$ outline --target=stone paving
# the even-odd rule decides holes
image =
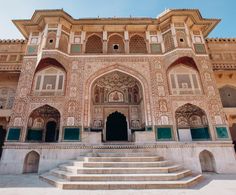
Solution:
[[[114,190],[110,191],[98,190],[62,190],[51,186],[43,181],[39,180],[38,175],[31,174],[33,175],[0,175],[0,195],[53,195],[51,194],[60,195],[76,195],[80,194],[85,195],[110,195],[112,192],[112,195],[133,195],[135,192],[135,195],[168,195],[210,195],[214,194],[219,195],[236,195],[236,175],[226,175],[208,174],[204,174],[205,180],[198,185],[190,189],[172,189],[144,190]]]

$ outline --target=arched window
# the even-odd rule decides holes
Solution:
[[[170,87],[170,91],[172,95],[193,95],[202,94],[202,92],[200,80],[198,73],[194,68],[187,66],[183,64],[178,64],[180,65],[176,65],[169,70],[168,74]]]
[[[65,74],[65,72],[61,69],[54,66],[50,66],[37,72],[35,76],[34,88],[33,88],[35,96],[36,95],[63,95],[64,93]]]
[[[230,86],[225,86],[219,89],[219,90],[223,107],[236,107],[236,87]]]
[[[178,47],[183,47],[181,48],[188,47],[186,36],[185,30],[181,29],[177,29],[179,30],[176,30],[176,34],[178,45]]]
[[[87,39],[86,46],[86,53],[103,53],[103,45],[101,37],[100,37],[97,35],[93,35],[91,36]]]
[[[147,48],[145,40],[142,36],[138,35],[135,35],[131,37],[130,40],[129,45],[130,49],[130,53],[147,53]]]
[[[10,88],[4,87],[2,88],[0,88],[0,109],[11,109],[13,105],[15,96],[15,90]]]
[[[47,35],[46,48],[47,49],[55,49],[56,43],[56,31],[49,31]]]
[[[123,39],[122,38],[121,36],[115,34],[115,35],[110,36],[108,42],[108,53],[123,53],[125,52]]]

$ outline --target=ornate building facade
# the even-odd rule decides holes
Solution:
[[[0,108],[1,150],[0,173],[42,172],[50,169],[61,163],[74,158],[83,152],[99,149],[118,150],[119,147],[126,151],[140,148],[144,151],[155,151],[164,157],[180,163],[196,172],[201,172],[204,168],[200,157],[203,152],[205,156],[211,156],[214,161],[214,171],[220,173],[227,173],[236,172],[236,163],[232,140],[236,141],[236,85],[236,39],[208,39],[208,35],[218,23],[218,19],[204,19],[198,10],[167,10],[156,18],[109,18],[75,19],[62,10],[39,10],[34,13],[30,20],[12,20],[26,40],[0,40]],[[212,162],[206,157],[206,163]],[[27,164],[31,158],[31,165]]]

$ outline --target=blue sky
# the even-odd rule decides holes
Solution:
[[[9,38],[13,39],[18,38],[23,38],[11,21],[13,19],[30,19],[35,9],[63,9],[75,18],[94,17],[129,17],[130,15],[134,17],[155,17],[168,8],[195,8],[200,9],[203,17],[210,18],[219,18],[223,20],[208,37],[236,37],[236,0],[1,0],[0,13],[0,39],[5,39]]]

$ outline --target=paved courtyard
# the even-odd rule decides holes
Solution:
[[[56,194],[59,195],[63,194],[64,195],[76,195],[80,194],[87,195],[111,195],[109,194],[118,195],[120,194],[125,195],[130,195],[135,193],[135,195],[140,195],[138,194],[147,195],[145,194],[152,195],[195,195],[199,194],[204,195],[218,194],[227,195],[236,195],[236,175],[227,175],[207,174],[203,175],[205,178],[203,182],[193,188],[189,189],[171,189],[149,190],[114,190],[110,191],[98,190],[97,191],[91,190],[92,191],[86,190],[63,190],[55,188],[40,180],[39,181],[38,175],[0,175],[0,194],[3,195],[48,195]]]

